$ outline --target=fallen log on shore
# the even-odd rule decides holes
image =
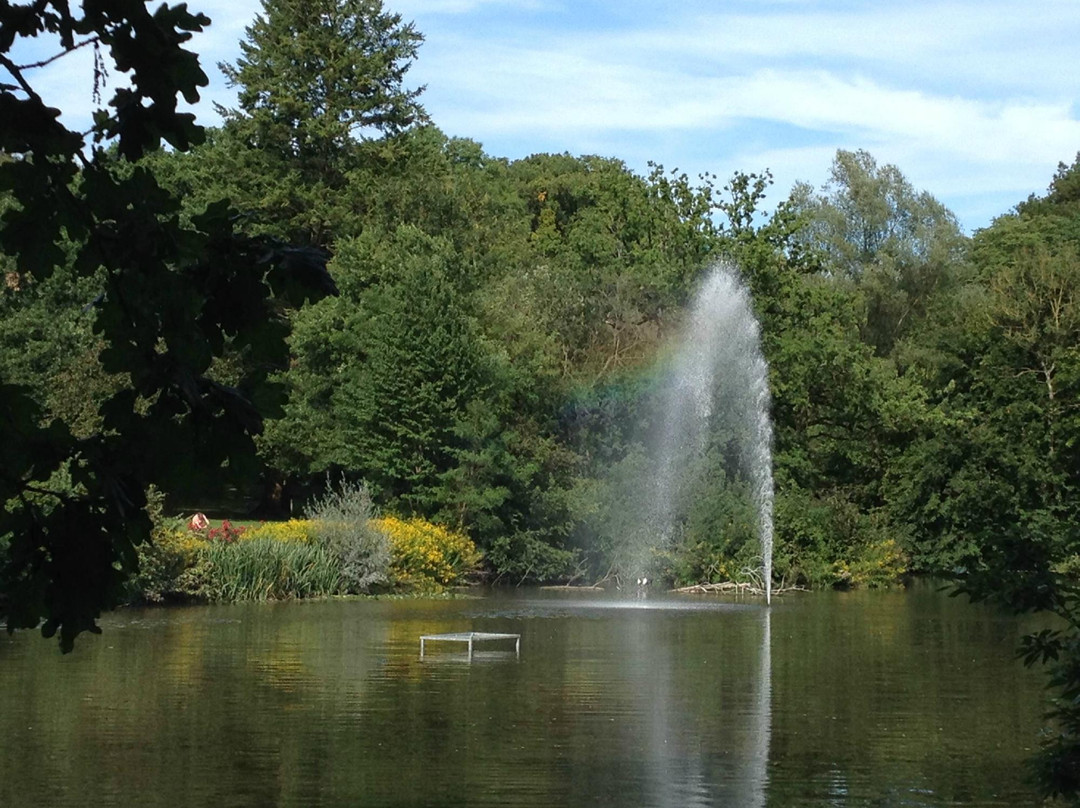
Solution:
[[[746,594],[758,596],[764,596],[765,592],[763,588],[748,582],[741,582],[725,581],[723,582],[695,584],[670,590],[671,592],[685,594],[713,594],[717,593],[730,594]],[[779,595],[794,591],[806,591],[804,587],[794,586],[781,586],[771,590],[773,595]]]
[[[592,585],[578,585],[568,584],[566,585],[547,585],[538,587],[541,590],[558,590],[562,591],[571,590],[605,591],[604,587]]]

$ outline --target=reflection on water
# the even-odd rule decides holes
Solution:
[[[625,602],[601,593],[514,592],[454,601],[371,601],[123,611],[108,619],[103,637],[87,637],[69,657],[32,635],[0,638],[0,806],[142,805],[181,806],[567,806],[1034,805],[1022,764],[1033,744],[1042,707],[1039,679],[1012,658],[1020,630],[1014,621],[927,590],[908,593],[826,593],[787,598],[767,610],[754,601],[661,597]],[[419,635],[467,630],[521,633],[521,654],[479,650],[471,663],[451,649],[419,658]]]
[[[760,642],[758,684],[758,690],[753,725],[756,731],[754,751],[751,759],[754,765],[746,767],[751,786],[749,798],[739,804],[751,806],[765,806],[767,796],[769,751],[772,728],[771,703],[772,693],[771,634],[771,609],[765,609],[762,614],[762,629]]]

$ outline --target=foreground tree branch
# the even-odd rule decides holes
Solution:
[[[194,54],[181,46],[210,22],[181,4],[150,11],[141,3],[84,3],[74,16],[65,2],[39,2],[29,6],[0,5],[0,61],[20,84],[0,89],[0,182],[12,199],[0,219],[0,251],[14,259],[19,276],[39,282],[58,272],[101,283],[101,293],[93,308],[101,367],[119,382],[101,406],[97,429],[77,437],[66,422],[47,418],[30,388],[0,380],[0,469],[0,616],[9,631],[41,625],[44,636],[59,634],[61,649],[69,652],[81,631],[97,631],[96,617],[123,600],[125,581],[137,567],[136,547],[150,538],[150,522],[144,510],[149,483],[169,492],[184,492],[206,474],[244,476],[255,466],[253,437],[262,430],[262,413],[277,400],[268,373],[286,363],[284,308],[333,290],[323,254],[241,236],[226,202],[214,204],[182,225],[177,201],[136,161],[166,141],[181,151],[204,137],[190,114],[177,112],[178,96],[192,103],[207,80]],[[66,53],[84,45],[75,36],[95,37],[107,50],[115,74],[127,74],[131,84],[117,89],[108,107],[95,112],[92,144],[66,127],[7,54],[17,39],[44,33],[58,35]],[[247,348],[260,360],[235,388],[225,388],[206,377],[212,361],[230,343]]]

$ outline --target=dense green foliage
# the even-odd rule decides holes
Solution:
[[[0,63],[17,82],[0,91],[0,171],[4,286],[0,290],[1,410],[0,614],[11,628],[43,624],[65,644],[125,595],[124,581],[141,562],[144,579],[176,572],[149,544],[144,491],[153,482],[180,504],[216,491],[283,517],[330,475],[366,485],[379,509],[460,529],[479,545],[493,580],[616,579],[627,572],[626,537],[635,528],[631,489],[659,417],[660,368],[699,280],[717,259],[736,261],[753,293],[770,370],[775,438],[777,577],[817,585],[891,585],[906,571],[956,575],[970,595],[1065,616],[1068,628],[1031,640],[1030,658],[1059,659],[1060,729],[1047,760],[1051,787],[1070,794],[1080,789],[1078,622],[1080,423],[1080,163],[1061,167],[1046,196],[1030,198],[969,240],[943,205],[864,152],[838,152],[825,188],[800,185],[771,214],[759,209],[771,176],[738,173],[722,188],[655,167],[644,177],[608,157],[539,154],[516,162],[492,157],[473,141],[447,138],[428,121],[405,77],[421,35],[375,0],[266,0],[227,75],[240,93],[238,105],[208,137],[175,110],[176,96],[193,97],[206,78],[182,43],[208,21],[181,8],[66,11],[61,2],[1,7]],[[676,583],[740,576],[755,564],[756,540],[746,481],[718,432],[703,457],[702,484],[680,516],[677,545],[654,558],[657,573]],[[92,40],[135,78],[96,119],[93,146],[62,126],[7,54],[16,36],[56,32],[65,51]],[[388,568],[377,539],[353,536],[322,541],[347,589],[365,590]],[[263,568],[288,564],[266,545]],[[343,587],[337,578],[311,591]]]

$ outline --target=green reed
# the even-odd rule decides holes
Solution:
[[[253,539],[229,543],[213,542],[200,549],[200,561],[204,566],[206,580],[205,592],[210,600],[227,602],[251,600],[259,601],[317,597],[337,594],[342,588],[340,565],[334,555],[321,545],[275,541],[271,539]]]

